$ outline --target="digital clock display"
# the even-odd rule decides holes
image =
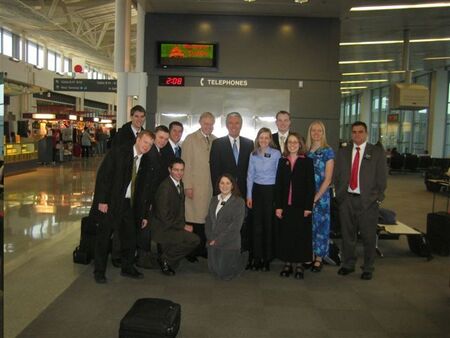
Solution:
[[[184,77],[182,76],[160,76],[159,79],[159,85],[162,86],[184,86],[185,82],[184,81]]]

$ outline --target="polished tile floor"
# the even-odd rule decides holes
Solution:
[[[5,337],[55,338],[60,337],[117,337],[118,322],[135,299],[141,297],[159,297],[172,299],[182,304],[182,326],[179,337],[197,338],[244,337],[254,338],[267,337],[279,338],[298,337],[450,337],[450,291],[449,287],[450,257],[436,257],[430,262],[410,254],[405,239],[394,241],[379,241],[385,257],[377,260],[374,280],[367,282],[359,280],[359,274],[343,277],[336,275],[336,267],[326,266],[320,274],[308,273],[304,281],[284,280],[277,276],[282,262],[275,262],[270,273],[247,272],[240,278],[228,283],[214,280],[208,273],[205,260],[195,264],[183,263],[177,276],[169,279],[155,270],[145,270],[145,279],[137,281],[121,278],[118,270],[109,267],[107,273],[111,283],[96,286],[92,277],[92,266],[74,265],[71,260],[72,252],[79,240],[80,218],[89,211],[99,157],[87,160],[76,160],[52,167],[40,167],[37,171],[5,178],[5,323]],[[390,175],[385,207],[396,210],[400,221],[425,231],[426,215],[431,210],[432,194],[426,191],[420,175]],[[445,207],[446,197],[439,195],[436,202],[439,209]]]

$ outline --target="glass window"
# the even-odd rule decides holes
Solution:
[[[38,48],[37,44],[30,41],[27,41],[26,46],[27,50],[26,57],[26,62],[27,62],[33,65],[38,65]]]
[[[48,59],[47,66],[48,70],[52,71],[56,71],[56,53],[52,51],[48,50],[47,55],[47,61]]]
[[[4,30],[3,33],[3,54],[12,57],[13,55],[13,44],[12,33]]]
[[[57,53],[55,54],[56,58],[56,68],[55,68],[57,72],[63,73],[62,72],[62,63],[61,54]]]
[[[71,72],[71,59],[67,58],[64,58],[64,67],[63,71],[64,73],[68,73]]]
[[[38,66],[43,68],[44,66],[44,50],[43,46],[39,45],[38,46],[38,62],[37,64]]]

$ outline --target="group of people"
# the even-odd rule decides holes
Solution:
[[[272,134],[269,128],[260,128],[254,141],[239,135],[244,121],[238,112],[229,113],[226,118],[227,136],[217,138],[212,134],[215,121],[214,115],[206,111],[199,117],[200,129],[187,137],[180,145],[184,125],[174,121],[168,127],[160,125],[154,131],[144,130],[145,110],[140,105],[131,108],[131,120],[120,129],[114,139],[112,148],[106,155],[98,170],[91,216],[99,223],[96,244],[94,278],[97,283],[106,283],[107,258],[112,237],[112,264],[121,268],[121,276],[140,279],[144,275],[135,267],[150,268],[159,267],[164,274],[173,276],[183,257],[194,263],[199,256],[207,258],[209,270],[219,279],[230,280],[241,274],[244,269],[270,271],[271,260],[278,258],[285,262],[279,276],[304,279],[305,268],[317,273],[321,271],[324,257],[328,255],[330,225],[330,186],[334,183],[342,226],[343,244],[343,264],[338,273],[345,276],[355,270],[357,233],[360,233],[364,246],[364,259],[362,279],[372,279],[374,261],[378,204],[383,200],[386,183],[386,164],[384,153],[367,142],[367,126],[362,122],[355,122],[352,127],[353,145],[340,150],[336,157],[331,147],[327,144],[325,126],[319,120],[310,124],[306,139],[291,130],[291,117],[288,111],[279,111],[276,116],[277,133]]]

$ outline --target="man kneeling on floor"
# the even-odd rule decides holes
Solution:
[[[150,227],[153,240],[161,245],[161,253],[158,262],[163,273],[170,276],[175,274],[174,270],[178,265],[182,258],[189,254],[199,245],[200,241],[199,237],[193,232],[192,226],[186,225],[185,218],[185,198],[182,180],[185,165],[182,159],[176,158],[169,166],[169,170],[170,176],[163,180],[156,192],[154,204],[152,207],[152,219],[150,223]]]
[[[137,228],[147,226],[149,205],[145,205],[140,201],[133,202],[135,196],[148,195],[144,190],[148,188],[150,158],[146,154],[153,145],[154,137],[152,132],[145,130],[139,133],[133,146],[125,145],[111,149],[106,155],[98,170],[94,198],[96,211],[95,216],[98,223],[95,252],[95,268],[94,272],[95,282],[103,284],[107,282],[105,274],[111,235],[114,230],[118,230],[121,252],[121,276],[136,279],[144,278],[142,274],[133,266],[134,262],[136,247]]]

